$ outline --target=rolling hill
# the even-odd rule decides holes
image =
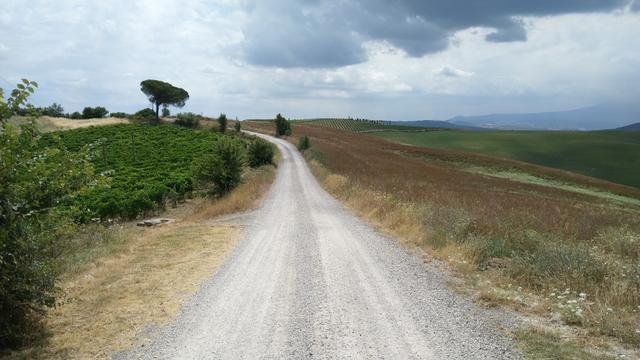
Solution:
[[[413,132],[387,131],[375,133],[376,136],[400,143],[439,149],[468,151],[503,158],[507,158],[570,171],[634,187],[640,188],[640,159],[637,155],[640,151],[640,132],[606,131],[583,132],[579,131],[487,131],[478,132],[453,130],[436,132]]]
[[[516,114],[496,114],[477,116],[457,116],[447,121],[457,125],[507,130],[602,130],[625,126],[638,121],[640,117],[640,104],[606,103],[599,105],[566,111]]]
[[[614,129],[614,130],[619,131],[640,131],[640,122],[638,122],[633,124],[632,124]]]

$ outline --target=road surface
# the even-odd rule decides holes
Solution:
[[[378,233],[353,215],[320,187],[297,150],[285,141],[260,135],[277,144],[282,154],[276,180],[260,208],[247,217],[244,236],[222,266],[183,307],[177,319],[154,335],[151,344],[134,350],[124,357],[138,358],[187,359],[329,358],[468,359],[509,359],[518,357],[509,339],[496,329],[496,317],[446,288],[446,276],[398,245],[396,241]]]

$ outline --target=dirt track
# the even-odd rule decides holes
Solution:
[[[220,269],[183,308],[175,322],[155,333],[151,344],[124,355],[133,358],[182,358],[186,359],[219,358],[348,358],[501,359],[518,357],[509,339],[495,329],[500,317],[478,307],[447,288],[445,276],[399,246],[394,240],[381,235],[351,214],[319,186],[303,159],[291,144],[278,139],[268,138],[279,146],[282,156],[278,177],[260,209],[247,216],[245,235]]]

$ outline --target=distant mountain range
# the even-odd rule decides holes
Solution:
[[[497,114],[477,116],[458,116],[445,121],[428,120],[400,122],[391,122],[396,124],[423,127],[434,127],[456,129],[464,128],[469,129],[532,130],[598,130],[622,128],[630,124],[640,122],[640,104],[605,103],[598,105],[574,110],[553,112],[509,114]]]
[[[623,131],[640,131],[640,122],[639,122],[632,124],[622,127],[616,129],[614,130]]]
[[[448,121],[436,120],[417,120],[415,121],[390,121],[389,123],[393,125],[414,126],[414,127],[433,128],[456,129],[481,130],[485,130],[478,127],[461,124],[456,124]]]

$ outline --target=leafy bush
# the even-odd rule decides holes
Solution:
[[[191,112],[184,113],[180,113],[176,115],[176,119],[174,122],[174,124],[185,127],[192,128],[197,128],[202,120],[202,116]]]
[[[224,133],[226,131],[228,123],[228,118],[227,120],[226,114],[220,114],[220,115],[217,120],[218,122],[219,131],[222,133]]]
[[[206,186],[213,185],[209,189],[209,193],[216,196],[222,196],[237,186],[241,181],[243,168],[246,162],[245,157],[245,153],[242,147],[239,143],[227,138],[222,138],[215,144],[212,152],[194,163],[194,176],[200,183]]]
[[[135,113],[131,118],[134,121],[138,123],[154,123],[156,119],[156,115],[154,111],[152,109],[146,108]]]
[[[310,148],[311,146],[309,138],[306,135],[300,138],[298,143],[297,148],[302,152]]]
[[[82,119],[82,114],[76,111],[69,115],[69,119],[70,118],[75,120]]]
[[[285,135],[288,136],[292,134],[289,121],[284,118],[281,114],[277,114],[275,121],[276,131],[276,136],[283,136]]]
[[[236,120],[234,127],[235,131],[239,133],[241,130],[241,125],[240,121]]]
[[[250,143],[248,150],[248,160],[249,164],[252,168],[256,168],[265,165],[272,164],[274,155],[274,149],[272,144],[262,139],[257,138]]]
[[[1,121],[2,127],[0,134],[0,206],[0,347],[21,345],[28,338],[38,317],[45,308],[55,305],[56,287],[56,257],[64,247],[60,244],[73,229],[73,223],[58,209],[59,205],[71,202],[94,181],[94,172],[85,149],[71,153],[56,145],[43,149],[38,146],[39,133],[32,124],[23,125],[19,131]],[[0,120],[16,112],[14,108],[0,97]],[[13,96],[9,104],[19,106],[26,100],[26,96],[21,100]]]
[[[111,114],[110,112],[110,117],[115,118],[129,118],[130,116],[129,114],[122,112],[112,112]]]
[[[163,106],[162,111],[162,117],[169,117],[171,113],[167,106],[165,106],[167,105]]]
[[[106,117],[108,113],[107,109],[99,106],[94,108],[90,107],[85,107],[82,112],[82,119],[102,118]]]

